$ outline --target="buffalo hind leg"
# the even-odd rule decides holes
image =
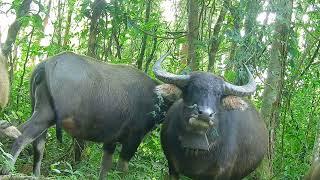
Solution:
[[[50,115],[46,113],[36,112],[32,115],[32,116],[30,120],[31,122],[27,124],[27,126],[22,133],[22,135],[17,138],[12,147],[11,153],[13,157],[13,164],[14,164],[18,157],[20,153],[24,148],[24,147],[32,142],[45,131],[51,126],[50,121],[47,119],[53,119],[53,113]]]
[[[23,125],[22,129],[22,133],[15,141],[12,146],[11,153],[13,158],[10,162],[13,167],[18,157],[21,152],[26,146],[32,142],[48,129],[49,127],[53,125],[53,122],[55,114],[50,104],[50,96],[46,85],[44,81],[36,85],[34,94],[32,93],[34,100],[34,104],[33,113],[31,117],[29,118],[28,122]],[[4,168],[0,170],[0,174],[9,174],[8,170]]]
[[[32,142],[51,126],[53,125],[52,119],[54,118],[54,114],[50,106],[44,104],[39,110],[35,110],[29,121],[24,128],[22,135],[19,136],[14,143],[11,150],[11,154],[13,157],[11,164],[14,165],[19,155],[26,145],[30,144]],[[8,173],[7,171],[6,174]]]
[[[47,134],[47,130],[40,135],[40,136],[34,140],[33,145],[34,155],[33,170],[33,174],[36,176],[40,176],[41,160],[42,162],[45,146],[46,138]]]
[[[99,180],[104,180],[107,172],[111,169],[112,165],[112,157],[115,150],[116,145],[114,144],[103,144],[103,156],[101,161],[101,165],[99,177]]]
[[[124,172],[128,172],[128,167],[130,159],[132,158],[137,150],[137,149],[141,142],[143,135],[139,135],[139,133],[131,133],[131,135],[129,135],[127,141],[124,143],[122,143],[122,148],[120,154],[120,155],[117,166],[118,171]]]

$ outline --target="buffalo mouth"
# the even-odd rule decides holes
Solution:
[[[216,120],[213,118],[202,118],[197,115],[191,115],[191,116],[188,121],[189,130],[200,133],[200,134],[204,134],[207,130],[212,128],[216,126]]]

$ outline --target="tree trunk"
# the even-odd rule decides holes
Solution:
[[[209,72],[213,72],[214,69],[215,59],[217,52],[218,51],[221,40],[220,32],[222,25],[226,12],[224,7],[223,6],[225,5],[222,5],[219,16],[218,17],[217,21],[214,27],[213,32],[211,39],[211,43],[210,47],[209,56],[208,70]]]
[[[199,12],[199,4],[198,0],[188,0],[188,36],[187,34],[188,42],[188,63],[192,71],[194,71],[198,70],[198,66],[197,55],[196,56],[197,50],[196,43],[197,43],[199,32],[199,24],[198,20]]]
[[[113,15],[112,13],[113,18],[112,21],[112,33],[111,37],[113,42],[115,43],[116,49],[116,53],[115,57],[118,57],[116,58],[121,59],[121,46],[119,40],[120,31],[119,24],[119,14],[121,14],[117,11],[119,11],[119,5],[117,0],[114,0],[110,2],[113,4],[115,10]]]
[[[154,57],[155,52],[157,48],[157,37],[153,37],[153,46],[150,54],[149,57],[146,62],[145,69],[145,73],[147,73],[149,68],[149,66],[151,62]],[[157,30],[153,31],[156,32],[156,31]]]
[[[287,51],[289,30],[289,26],[291,19],[292,1],[282,0],[274,0],[273,5],[274,9],[277,14],[277,18],[275,24],[275,32],[274,32],[272,45],[270,51],[270,61],[269,61],[267,77],[263,95],[261,110],[261,114],[266,123],[269,130],[269,143],[267,155],[268,161],[268,174],[272,176],[273,172],[272,161],[275,147],[274,146],[275,144],[276,134],[275,134],[278,121],[279,121],[279,110],[280,108],[284,74],[285,67],[284,65],[287,58]]]
[[[48,10],[45,14],[45,16],[43,24],[44,30],[47,25],[49,21],[51,8],[52,4],[52,0],[49,0],[48,5]]]
[[[138,69],[142,69],[143,60],[145,52],[147,42],[147,38],[148,36],[145,32],[142,38],[141,47],[139,55],[137,62]],[[145,23],[146,25],[149,21],[151,9],[151,0],[146,0],[146,4],[145,19]]]
[[[112,50],[113,38],[113,28],[114,28],[112,25],[112,31],[110,37],[108,39],[110,40],[106,43],[108,43],[107,48],[107,53],[109,57],[112,56],[113,56]],[[113,21],[114,21],[112,18],[111,23],[113,26]]]
[[[206,2],[203,0],[201,0],[200,5],[201,6],[199,16],[199,38],[198,36],[199,41],[203,41],[204,31],[204,26],[206,22],[205,23],[206,15],[206,9],[207,11]]]
[[[90,30],[88,44],[88,48],[87,55],[93,57],[97,57],[97,36],[99,32],[98,25],[98,21],[100,17],[101,16],[106,4],[105,0],[95,0],[92,5],[92,12],[90,26]]]
[[[0,84],[1,88],[0,93],[0,105],[2,109],[6,104],[7,104],[9,96],[9,79],[7,69],[7,62],[12,52],[12,48],[14,43],[21,28],[22,24],[20,20],[25,16],[28,14],[30,8],[31,0],[23,0],[23,1],[16,13],[16,20],[9,26],[7,37],[5,42],[0,50]],[[13,67],[14,65],[10,63],[11,65],[10,76],[10,80],[12,80],[13,76]],[[12,56],[9,62],[13,62]]]
[[[313,157],[311,162],[313,162],[317,160],[320,160],[320,125],[319,121],[320,122],[318,118],[317,123],[318,121],[317,126],[318,127],[316,133],[317,131],[317,135],[316,138],[314,142],[313,153]]]
[[[105,32],[103,36],[103,53],[101,57],[103,58],[100,58],[105,60],[103,61],[108,61],[108,57],[109,53],[107,43],[108,38],[108,34]],[[108,28],[108,13],[106,12],[104,13],[105,17],[105,27],[104,27],[106,31]]]
[[[244,19],[244,27],[245,33],[243,39],[244,39],[241,44],[239,48],[237,49],[235,54],[239,56],[236,57],[238,62],[234,62],[236,66],[236,84],[242,85],[243,84],[247,82],[246,76],[244,76],[241,70],[242,64],[250,64],[252,65],[256,58],[256,54],[258,45],[255,43],[253,43],[257,40],[253,38],[255,37],[256,18],[258,14],[259,9],[260,6],[259,1],[255,0],[249,0],[246,2],[245,11],[246,13]]]
[[[45,12],[45,16],[43,22],[43,32],[45,35],[45,30],[48,24],[50,18],[50,14],[52,5],[52,0],[49,0],[49,1],[47,5],[47,11]],[[39,55],[39,58],[44,59],[46,59],[48,57],[48,53],[44,53],[44,54]],[[45,39],[45,37],[40,37],[43,39]],[[41,43],[41,38],[40,41]]]
[[[8,33],[7,38],[2,48],[3,54],[7,59],[11,53],[12,49],[12,47],[20,30],[22,24],[20,20],[21,20],[21,18],[27,15],[29,11],[32,0],[23,0],[23,1],[16,13],[16,19],[10,26],[8,30]]]
[[[74,9],[75,1],[68,1],[68,10],[67,19],[65,31],[64,36],[63,46],[65,49],[68,44],[70,39],[69,35],[70,36],[69,34],[71,25],[72,16]]]
[[[61,50],[62,40],[62,24],[63,16],[62,14],[64,10],[64,7],[62,7],[62,3],[61,1],[63,0],[59,0],[58,3],[58,20],[57,35],[57,42],[59,51]]]
[[[313,153],[313,157],[311,161],[311,166],[304,177],[304,180],[316,180],[320,179],[320,134],[319,132],[320,128],[320,123],[317,123],[317,135],[314,142]],[[319,120],[316,122],[320,122]]]
[[[118,59],[121,59],[121,46],[119,40],[120,30],[117,24],[112,30],[113,30],[112,32],[112,36],[116,46],[116,57],[118,57]],[[119,23],[115,21],[114,21],[115,24]]]
[[[10,68],[9,73],[10,86],[12,86],[14,78],[14,71],[16,70],[16,66],[17,66],[16,62],[18,58],[18,46],[15,44],[13,47],[13,49],[10,56],[9,63]]]
[[[256,22],[256,18],[260,9],[260,5],[258,0],[248,0],[246,6],[246,15],[244,25],[246,42],[250,42],[250,40],[253,35],[253,33],[255,29]]]
[[[231,3],[230,3],[226,5],[230,7],[229,8],[231,15],[233,18],[233,28],[234,33],[232,34],[236,34],[238,37],[240,34],[240,26],[242,18],[242,16],[240,16],[240,11],[237,7],[233,7]],[[237,42],[234,40],[233,39],[230,49],[229,59],[230,61],[228,65],[227,63],[227,69],[233,69],[236,57],[236,50],[238,46]]]

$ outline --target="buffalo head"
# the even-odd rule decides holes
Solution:
[[[188,75],[176,75],[168,72],[164,70],[161,66],[161,64],[168,54],[167,53],[160,58],[155,64],[153,70],[157,78],[166,83],[174,84],[179,87],[182,91],[183,104],[184,104],[183,110],[183,114],[185,121],[186,129],[194,132],[205,133],[209,129],[218,125],[217,117],[222,108],[221,105],[222,98],[229,95],[240,96],[247,96],[255,92],[256,88],[256,85],[252,75],[246,66],[246,69],[249,77],[249,81],[246,85],[240,86],[234,85],[224,81],[223,79],[213,74],[206,72],[193,72]]]

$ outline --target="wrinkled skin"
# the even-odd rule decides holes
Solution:
[[[123,171],[128,171],[128,161],[132,158],[144,136],[148,132],[153,128],[156,123],[160,123],[163,118],[167,105],[159,101],[159,95],[154,92],[157,83],[143,73],[136,69],[125,65],[113,65],[100,62],[88,57],[79,55],[72,53],[62,53],[47,60],[39,64],[34,71],[31,80],[31,93],[33,114],[25,124],[21,127],[22,135],[20,135],[13,145],[11,153],[13,157],[12,163],[14,164],[23,148],[29,143],[33,143],[34,155],[34,162],[33,171],[34,175],[39,176],[41,163],[46,139],[47,129],[56,124],[57,134],[57,138],[61,140],[62,136],[61,128],[75,138],[101,143],[103,143],[104,154],[102,160],[99,178],[104,179],[107,171],[110,170],[112,163],[112,158],[117,142],[122,143],[122,148],[118,164],[119,169]]]
[[[251,94],[255,91],[255,86],[254,79],[250,73],[249,84],[242,86],[237,86],[227,83],[222,79],[212,74],[203,72],[194,72],[189,75],[174,75],[164,71],[160,66],[160,63],[156,63],[154,69],[155,75],[164,82],[168,82],[173,83],[181,88],[182,92],[182,98],[174,103],[170,108],[161,129],[161,144],[168,162],[170,179],[179,179],[180,174],[196,179],[204,179],[233,180],[242,179],[254,171],[262,160],[267,150],[267,133],[266,126],[253,105],[246,100],[237,96],[243,96]],[[158,61],[162,62],[163,58]]]

